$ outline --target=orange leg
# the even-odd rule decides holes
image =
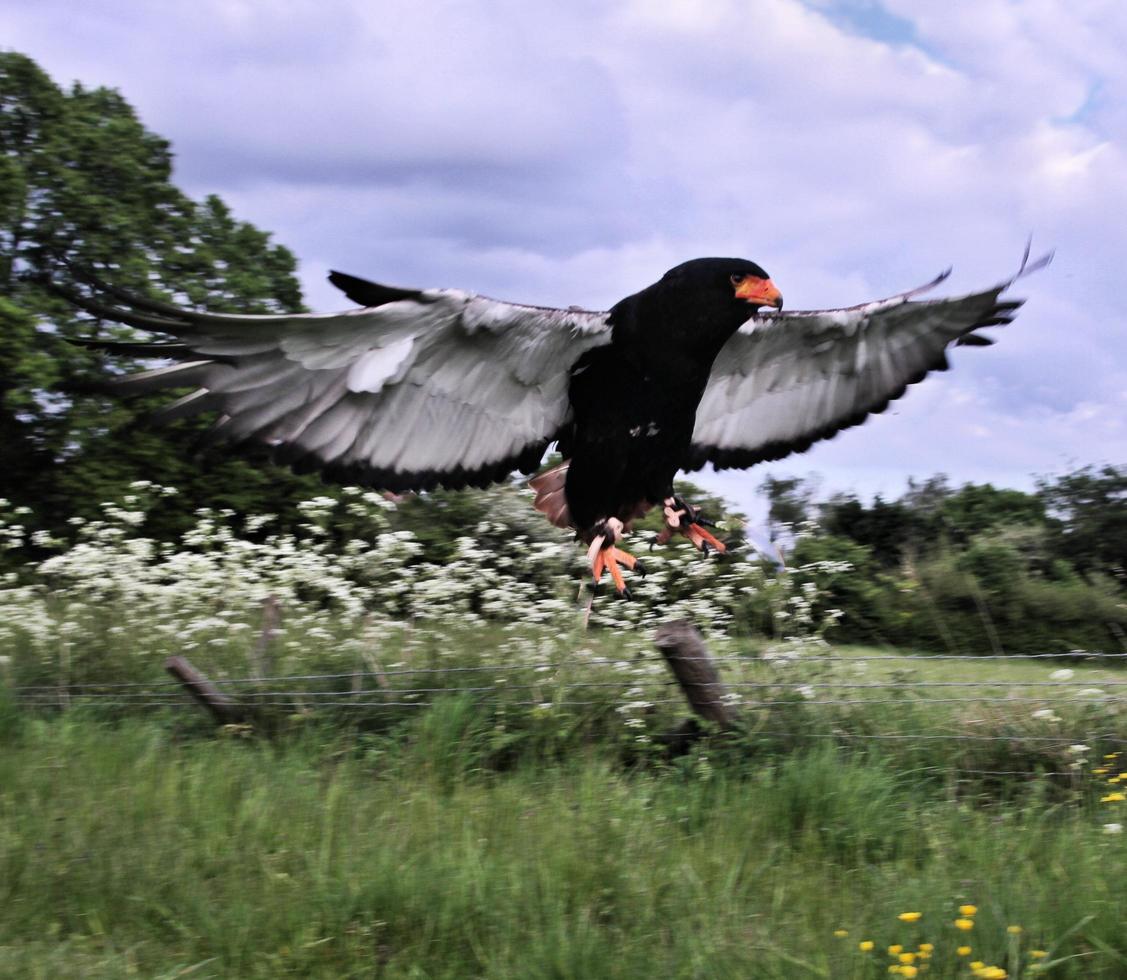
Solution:
[[[674,533],[684,534],[696,548],[706,555],[711,549],[721,554],[726,551],[726,545],[704,527],[699,509],[674,496],[666,499],[663,503],[666,526],[657,538],[660,543],[666,543]]]
[[[596,583],[600,581],[604,571],[608,571],[615,586],[616,592],[626,598],[631,598],[619,565],[623,565],[630,570],[637,570],[640,574],[644,574],[644,570],[634,556],[620,549],[615,546],[623,531],[622,522],[612,518],[606,521],[604,532],[595,536],[592,540],[588,550],[588,559],[591,565],[593,576]]]

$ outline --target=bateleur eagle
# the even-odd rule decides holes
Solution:
[[[333,271],[329,277],[359,308],[333,314],[231,315],[189,310],[123,292],[91,278],[89,292],[63,291],[90,313],[176,338],[172,343],[115,345],[124,354],[173,358],[176,363],[124,377],[120,386],[135,392],[191,386],[194,390],[162,410],[166,419],[206,410],[219,412],[214,435],[228,440],[257,440],[275,446],[281,459],[319,469],[332,478],[397,491],[480,486],[538,468],[549,446],[556,442],[565,462],[531,479],[537,509],[587,543],[596,582],[608,570],[619,593],[629,594],[619,565],[634,568],[636,559],[616,546],[632,520],[655,505],[664,508],[665,538],[683,532],[699,550],[725,550],[696,509],[673,494],[673,476],[682,469],[744,467],[796,453],[880,411],[930,371],[946,369],[948,346],[991,344],[978,330],[1010,322],[1021,301],[1000,299],[1014,279],[969,295],[927,301],[916,297],[946,279],[947,272],[921,288],[849,308],[783,313],[781,295],[762,267],[744,259],[704,258],[686,262],[604,312],[513,304],[455,289],[397,289]],[[1019,277],[1048,259],[1022,266]]]

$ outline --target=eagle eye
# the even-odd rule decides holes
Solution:
[[[739,286],[747,276],[743,274],[732,274],[730,277],[730,281],[733,286]]]

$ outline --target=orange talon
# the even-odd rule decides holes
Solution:
[[[595,583],[598,584],[604,572],[609,571],[617,592],[625,598],[631,598],[620,567],[620,564],[632,571],[636,570],[640,574],[645,574],[645,570],[634,556],[615,547],[616,542],[621,539],[624,528],[623,522],[615,518],[609,518],[602,526],[603,533],[595,534],[590,542],[587,554]]]
[[[698,524],[692,524],[686,529],[686,533],[695,548],[702,549],[705,545],[719,553],[725,553],[726,547],[724,543]]]
[[[603,553],[607,555],[606,564],[609,570],[617,592],[622,594],[627,591],[625,582],[618,564],[616,557],[617,549],[611,548]]]
[[[638,560],[631,554],[613,547],[611,550],[614,560],[626,566],[627,569],[634,570]]]

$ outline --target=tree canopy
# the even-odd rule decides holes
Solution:
[[[173,155],[167,141],[147,129],[118,91],[77,85],[63,91],[26,55],[0,52],[0,437],[5,448],[5,465],[0,474],[0,497],[31,505],[52,526],[72,515],[87,516],[99,501],[119,496],[133,480],[144,478],[182,489],[155,519],[167,522],[169,532],[183,525],[192,507],[209,506],[296,516],[292,502],[311,493],[318,481],[269,467],[264,450],[198,450],[199,421],[158,429],[135,424],[146,404],[124,404],[99,394],[99,380],[107,369],[101,356],[66,342],[71,337],[131,338],[131,329],[86,318],[43,286],[42,277],[68,270],[94,270],[123,288],[216,311],[257,313],[302,310],[294,255],[253,225],[236,219],[218,196],[194,202],[172,184]]]
[[[842,611],[837,638],[954,651],[984,650],[1018,652],[1127,648],[1127,612],[1122,601],[1127,579],[1127,466],[1104,465],[1041,480],[1035,493],[971,483],[956,488],[942,475],[910,484],[898,499],[867,502],[846,493],[818,501],[814,487],[804,480],[767,478],[763,485],[772,504],[771,518],[800,513],[816,520],[817,532],[800,536],[787,562],[821,587],[823,602]]]

